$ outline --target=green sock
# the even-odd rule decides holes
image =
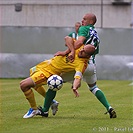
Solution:
[[[51,104],[56,95],[56,91],[53,91],[49,89],[48,90],[46,93],[44,104],[43,112],[48,112]]]
[[[105,106],[107,110],[109,109],[110,105],[107,100],[104,94],[101,90],[97,90],[95,95],[100,102]]]

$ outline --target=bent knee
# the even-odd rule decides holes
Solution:
[[[24,92],[31,88],[32,87],[34,87],[34,84],[31,78],[29,78],[22,80],[20,83],[20,89]]]
[[[24,92],[27,90],[27,88],[26,90],[27,86],[24,80],[23,79],[20,83],[20,89]]]

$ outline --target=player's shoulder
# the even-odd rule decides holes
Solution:
[[[76,33],[76,32],[72,32],[67,36],[72,37],[74,33],[75,35]]]
[[[82,26],[78,29],[81,30],[83,30],[87,28],[87,26]]]
[[[81,26],[79,29],[81,30],[94,28],[94,26],[92,25],[88,25],[86,26]]]
[[[79,28],[78,35],[80,36],[84,36],[85,33],[85,37],[87,33],[88,35],[89,28],[86,26],[82,26]]]

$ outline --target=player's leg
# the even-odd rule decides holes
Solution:
[[[50,108],[51,106],[52,114],[55,115],[56,114],[58,110],[59,102],[54,99],[53,98]]]
[[[37,75],[36,78],[34,82],[40,82],[41,80],[42,79],[43,82],[43,77],[45,76],[39,72],[39,70],[37,69],[37,66],[32,67],[30,70],[30,76],[33,76],[33,80],[34,80],[34,75],[35,75],[35,73],[39,73],[39,74],[36,74]],[[37,91],[39,94],[42,95],[44,98],[46,93],[45,88],[41,84],[37,83],[36,86],[34,86],[34,90]],[[43,63],[38,64],[38,66]],[[36,80],[38,80],[36,81]],[[46,64],[46,63],[45,63]],[[40,77],[39,76],[40,76]],[[38,78],[38,79],[37,78]]]
[[[45,99],[43,109],[42,107],[43,112],[48,112],[48,111],[50,107],[50,101],[52,101],[51,107],[52,111],[52,114],[55,115],[58,110],[58,108],[59,102],[55,100],[54,99],[56,95],[57,92],[55,91],[51,91],[53,90],[48,89]],[[63,77],[62,78],[64,83],[67,82],[68,82],[72,83],[74,78],[73,78],[75,73],[73,70],[71,73],[70,71],[68,75],[68,73],[65,73],[59,76]],[[46,115],[45,115],[46,117],[48,116]]]
[[[23,118],[29,118],[34,116],[35,115],[39,114],[40,111],[38,110],[35,99],[34,94],[31,88],[31,87],[33,88],[37,86],[40,87],[38,86],[42,86],[42,84],[46,84],[47,79],[42,71],[37,71],[37,70],[33,72],[30,70],[30,77],[25,79],[26,80],[21,81],[20,86],[21,90],[23,91],[25,96],[29,103],[31,108],[30,109],[24,116]],[[44,89],[41,93],[43,92],[44,94]]]
[[[34,95],[33,90],[30,88],[35,86],[34,85],[33,80],[29,77],[30,78],[27,78],[21,81],[20,83],[20,87],[24,94],[29,103],[31,108],[29,110],[23,117],[24,118],[30,118],[39,113],[41,112],[37,109],[37,107]]]
[[[52,102],[55,100],[53,100],[55,97],[57,92],[55,91],[53,91],[49,89],[48,90],[46,94],[44,102],[44,106],[43,107],[39,107],[40,111],[41,111],[43,116],[48,117],[48,113],[50,106],[50,104],[52,109],[51,100]],[[63,73],[61,76],[60,74],[61,78],[62,76],[63,82],[73,82],[74,77],[73,79],[74,75],[75,72],[73,71],[74,72],[69,72],[69,74],[67,73]],[[58,103],[59,102],[55,101],[55,110],[54,112],[53,110],[53,115],[55,115],[55,111],[57,111],[58,110],[57,106],[58,108]]]
[[[56,95],[56,91],[54,91],[50,89],[48,89],[45,96],[44,102],[44,106],[42,107],[37,108],[41,111],[41,115],[45,117],[48,117],[49,107],[50,109],[51,104],[53,101]]]
[[[111,118],[116,118],[116,113],[112,107],[110,105],[106,97],[105,96],[105,95],[102,90],[100,90],[96,84],[96,82],[93,84],[88,84],[90,90],[96,97],[104,106],[107,110],[108,113],[109,111],[110,117]]]
[[[102,104],[107,110],[109,112],[110,116],[110,118],[116,118],[116,114],[114,110],[110,105],[105,95],[101,89],[100,90],[96,84],[97,79],[96,74],[96,69],[94,64],[91,65],[91,63],[88,67],[84,76],[84,79],[88,85],[89,89],[96,97]]]
[[[36,91],[41,95],[44,97],[45,97],[46,91],[44,87],[42,86],[36,86],[34,87],[35,91]]]
[[[54,99],[54,101],[53,99],[51,104],[52,114],[55,115],[57,113],[58,109],[59,102]],[[38,93],[44,97],[46,96],[46,92],[44,86],[37,86],[33,88],[38,92]]]

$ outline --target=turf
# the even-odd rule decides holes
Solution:
[[[29,119],[23,119],[22,116],[29,110],[29,105],[23,94],[19,88],[19,83],[22,79],[0,79],[0,133],[43,133],[41,132],[48,133],[89,133],[106,132],[110,133],[117,132],[133,132],[133,101],[132,97],[133,93],[133,86],[129,85],[132,81],[118,81],[102,80],[98,81],[98,85],[103,91],[107,98],[109,102],[115,109],[117,113],[117,119],[110,119],[108,114],[105,115],[106,110],[87,88],[86,84],[83,82],[81,87],[79,90],[80,94],[80,98],[75,98],[73,92],[72,94],[71,85],[67,83],[64,84],[62,89],[57,94],[56,98],[59,102],[59,110],[55,117],[53,116],[50,109],[49,118],[43,118],[39,116],[34,117]],[[36,101],[38,105],[43,105],[43,98],[39,94],[35,92]]]

